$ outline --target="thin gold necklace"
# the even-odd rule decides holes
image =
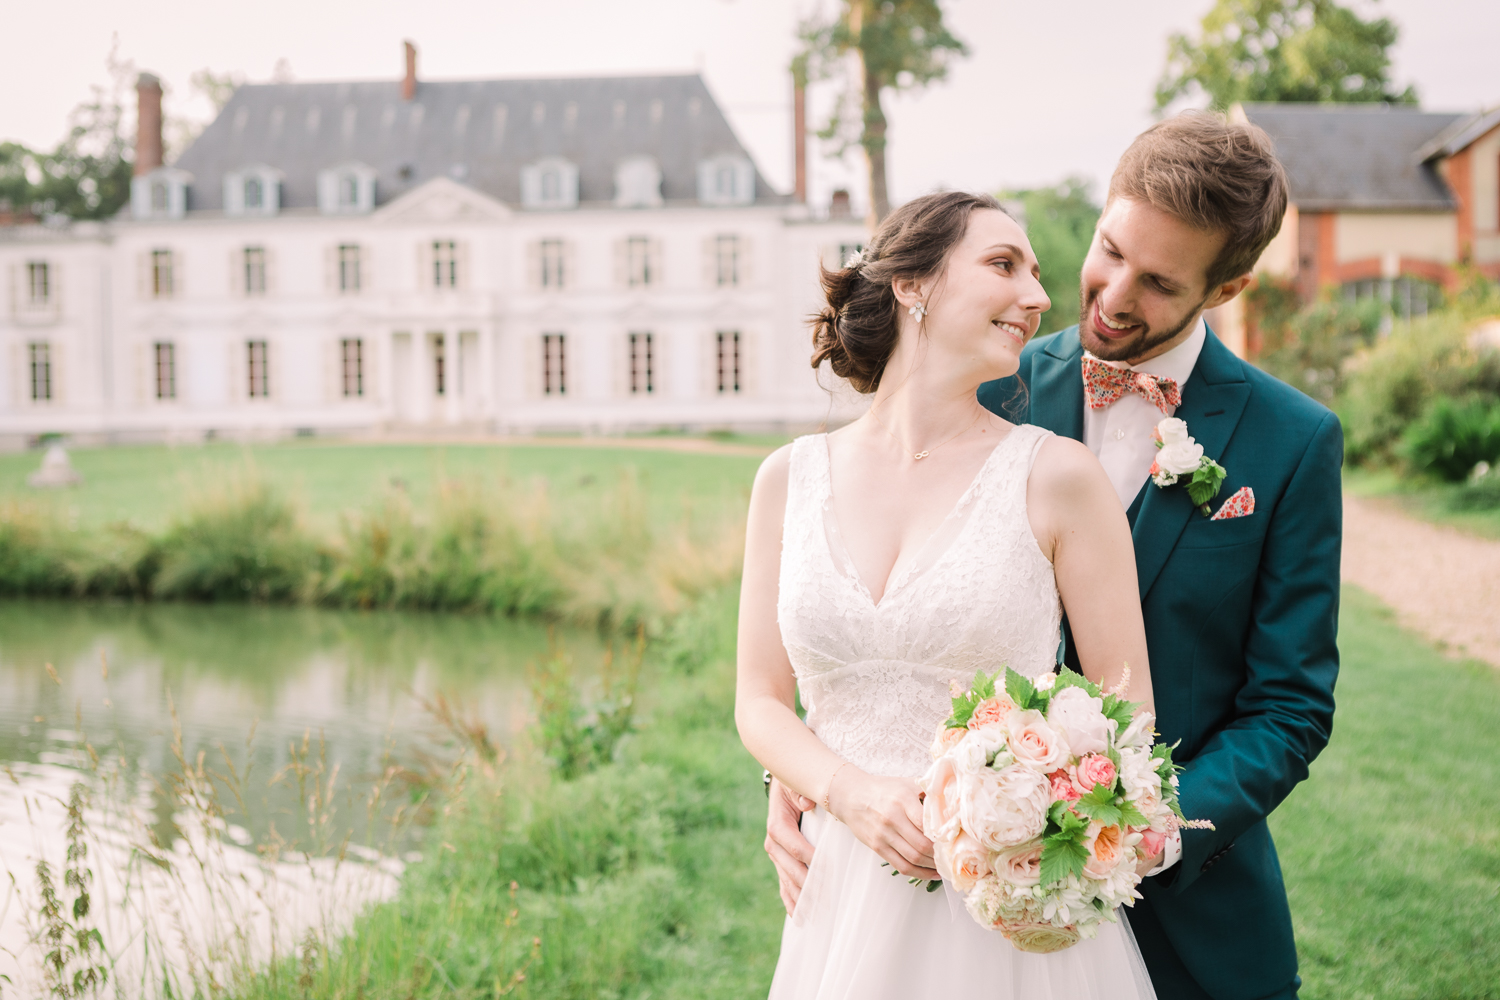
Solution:
[[[940,448],[966,433],[979,422],[985,411],[981,408],[971,423],[954,435],[931,448],[916,452],[912,454],[913,460],[918,462],[926,458],[934,451]],[[898,446],[902,448],[902,441],[883,423],[875,412],[875,408],[873,404],[867,412]]]

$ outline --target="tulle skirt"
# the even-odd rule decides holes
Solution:
[[[1138,949],[1125,920],[1100,925],[1097,936],[1055,953],[1037,954],[1018,951],[1000,933],[982,928],[963,910],[961,901],[946,888],[929,893],[883,866],[878,856],[820,808],[804,815],[802,829],[817,850],[794,915],[785,922],[781,952],[770,993],[771,1000],[910,1000],[922,997],[959,997],[992,1000],[1154,1000],[1155,995]]]

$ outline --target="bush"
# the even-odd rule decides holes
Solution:
[[[1340,299],[1321,302],[1288,316],[1284,296],[1274,295],[1269,289],[1261,293],[1259,309],[1266,313],[1265,350],[1258,362],[1262,368],[1320,402],[1331,405],[1345,385],[1351,358],[1374,342],[1384,318],[1384,304],[1374,300],[1352,303]]]
[[[1500,401],[1475,398],[1459,401],[1440,396],[1428,408],[1422,419],[1408,428],[1403,441],[1405,455],[1413,472],[1435,476],[1449,482],[1462,482],[1480,462],[1490,463],[1500,459]]]
[[[1459,512],[1470,512],[1500,510],[1500,474],[1491,471],[1488,475],[1465,486],[1451,495],[1448,500],[1448,505],[1451,510]]]
[[[185,516],[176,519],[156,544],[150,557],[158,568],[152,575],[151,590],[156,597],[197,600],[289,601],[301,595],[315,570],[318,557],[316,545],[304,532],[294,507],[248,468],[197,495]]]

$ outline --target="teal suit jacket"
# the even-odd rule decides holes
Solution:
[[[1148,480],[1130,513],[1161,740],[1180,744],[1174,757],[1185,766],[1179,791],[1186,816],[1213,821],[1215,830],[1185,830],[1180,864],[1142,883],[1143,896],[1129,916],[1160,997],[1241,1000],[1295,996],[1298,985],[1296,951],[1285,890],[1266,818],[1302,779],[1330,737],[1338,661],[1336,639],[1340,560],[1342,431],[1336,416],[1312,399],[1237,358],[1210,332],[1176,411],[1195,438],[1228,472],[1214,509],[1245,485],[1255,492],[1254,514],[1214,522],[1196,510],[1182,486],[1159,488]],[[1082,347],[1075,327],[1027,345],[1017,377],[981,385],[980,402],[1010,420],[1035,424],[1076,440],[1083,439]]]

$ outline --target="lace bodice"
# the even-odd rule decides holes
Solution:
[[[1052,566],[1037,546],[1027,517],[1026,484],[1037,450],[1050,431],[1022,424],[999,443],[937,532],[905,566],[897,566],[878,605],[860,580],[841,539],[833,509],[827,434],[801,437],[792,444],[778,596],[778,625],[797,679],[808,725],[832,751],[871,774],[918,777],[927,769],[934,730],[950,713],[950,680],[968,686],[978,668],[991,673],[1004,664],[1032,677],[1050,671],[1056,659],[1061,608]]]

